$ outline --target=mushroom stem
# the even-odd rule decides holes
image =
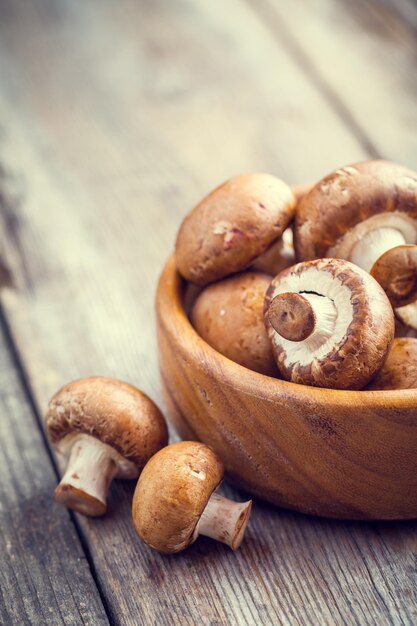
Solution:
[[[235,502],[216,493],[213,493],[210,498],[201,516],[196,529],[196,535],[201,534],[207,536],[224,543],[234,550],[238,549],[243,539],[247,524],[249,520],[252,504],[252,500],[242,503]]]
[[[110,447],[90,435],[80,434],[73,439],[71,451],[66,471],[55,491],[55,500],[67,507],[89,516],[100,516],[106,512],[106,500],[109,487],[117,471],[117,467],[112,457]]]
[[[304,293],[289,292],[277,295],[271,302],[268,313],[269,320],[276,332],[286,339],[293,342],[307,341],[312,349],[319,347],[331,336],[334,330],[336,318],[336,309],[332,300],[326,296],[314,293]]]
[[[403,234],[395,228],[387,227],[378,228],[369,232],[360,239],[354,246],[351,253],[351,261],[369,273],[377,259],[387,251],[397,246],[404,245],[406,242]]]

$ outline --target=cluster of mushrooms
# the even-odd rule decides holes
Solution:
[[[113,478],[139,479],[133,496],[132,511],[133,523],[139,537],[151,547],[163,553],[176,553],[188,547],[201,534],[222,542],[236,550],[242,541],[251,511],[252,501],[238,503],[222,496],[216,491],[222,481],[224,470],[222,462],[209,446],[196,441],[182,441],[168,445],[168,434],[166,422],[160,410],[148,396],[132,385],[116,379],[104,377],[88,377],[71,382],[60,389],[50,400],[45,418],[46,429],[52,445],[67,461],[66,471],[55,491],[55,499],[61,504],[82,514],[95,517],[106,513],[108,492]]]
[[[370,161],[338,169],[310,188],[290,189],[284,182],[268,174],[247,174],[230,179],[205,197],[185,218],[177,236],[175,258],[179,273],[200,289],[191,307],[190,318],[198,334],[217,351],[241,365],[261,373],[301,384],[340,389],[396,389],[417,387],[417,279],[417,173],[386,161]],[[113,478],[139,479],[133,497],[132,512],[135,531],[150,547],[170,554],[184,549],[202,533],[237,549],[243,538],[253,502],[235,503],[216,492],[224,473],[223,464],[212,449],[201,442],[183,441],[168,445],[168,430],[162,413],[149,397],[128,383],[105,377],[90,377],[71,382],[59,390],[50,401],[45,420],[47,432],[53,445],[67,460],[67,469],[55,492],[56,501],[87,516],[104,515],[108,491]]]
[[[400,389],[417,387],[417,173],[395,163],[379,160],[363,162],[337,169],[314,185],[293,190],[274,176],[258,173],[236,176],[212,191],[185,217],[177,236],[175,257],[178,270],[185,279],[200,288],[190,311],[191,322],[201,337],[216,350],[241,365],[266,375],[279,377],[290,382],[333,389]]]

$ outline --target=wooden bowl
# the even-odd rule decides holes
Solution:
[[[262,375],[238,365],[211,348],[193,329],[186,314],[183,302],[185,283],[177,273],[174,260],[171,256],[161,275],[157,293],[157,315],[159,358],[164,397],[171,420],[182,438],[202,441],[212,446],[222,459],[231,480],[251,493],[272,503],[311,514],[346,519],[408,519],[417,517],[417,390],[379,391],[345,391],[321,389],[294,384]]]

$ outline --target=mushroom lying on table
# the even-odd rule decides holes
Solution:
[[[386,161],[369,161],[341,168],[325,177],[303,198],[297,210],[294,231],[296,254],[301,261],[325,256],[349,260],[372,274],[384,288],[393,306],[399,308],[415,302],[417,298],[417,210],[417,173],[402,166]]]
[[[265,323],[277,364],[281,374],[285,379],[293,382],[316,386],[343,389],[359,389],[365,386],[382,365],[388,353],[394,334],[394,315],[386,294],[373,277],[350,262],[336,259],[321,259],[298,264],[281,272],[271,283],[266,295],[265,306]]]
[[[168,436],[166,424],[161,412],[149,397],[130,384],[108,377],[90,377],[71,382],[60,389],[50,401],[45,418],[47,432],[52,443],[57,450],[69,459],[66,471],[55,491],[55,497],[58,502],[85,515],[98,516],[105,513],[108,489],[114,477],[132,479],[137,477],[141,469],[152,455],[167,443]]]
[[[293,192],[283,181],[269,174],[251,173],[234,177],[219,186],[202,200],[186,217],[180,227],[177,237],[175,249],[176,264],[182,276],[193,283],[204,285],[245,269],[277,239],[279,238],[293,217],[295,208],[295,198]]]
[[[393,342],[387,358],[381,369],[366,388],[368,390],[381,390],[406,389],[417,388],[417,338],[395,338]]]
[[[277,374],[277,370],[265,328],[263,317],[263,307],[265,294],[271,280],[271,276],[255,272],[245,272],[206,286],[195,301],[190,316],[191,322],[198,333],[205,341],[219,352],[237,363],[255,371],[272,376]]]
[[[188,547],[201,534],[211,537],[228,545],[234,550],[238,548],[243,538],[250,514],[252,502],[236,503],[214,492],[223,478],[224,469],[221,461],[210,447],[202,443],[190,441],[181,441],[165,447],[150,459],[141,474],[133,497],[132,512],[133,520],[136,531],[143,541],[152,548],[164,553],[176,553]]]

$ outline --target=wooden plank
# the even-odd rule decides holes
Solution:
[[[9,200],[3,212],[15,235],[2,238],[4,253],[25,299],[34,284],[42,281],[42,296],[31,303],[36,333],[22,319],[18,326],[30,334],[22,343],[36,345],[39,358],[50,365],[47,378],[36,376],[32,380],[43,403],[56,385],[70,377],[104,367],[127,377],[140,366],[146,391],[159,392],[155,370],[156,346],[152,316],[153,298],[158,273],[172,246],[179,219],[209,188],[236,172],[254,169],[272,171],[291,182],[310,181],[341,162],[363,158],[367,155],[326,102],[318,94],[282,47],[276,45],[253,13],[238,1],[229,2],[226,10],[216,2],[204,7],[183,1],[173,10],[171,2],[160,0],[151,9],[126,0],[116,7],[111,3],[91,3],[82,8],[71,3],[58,3],[52,13],[18,2],[3,2],[5,16],[0,25],[0,69],[5,101],[1,117],[8,120],[2,148],[4,167],[20,173],[12,179],[5,173],[2,180]],[[45,316],[55,343],[42,341]],[[30,180],[20,174],[23,169],[31,173]],[[271,59],[280,72],[271,72]],[[80,363],[79,344],[85,346]],[[147,271],[126,272],[125,267]],[[236,108],[236,93],[242,92]],[[96,279],[106,275],[105,284]],[[259,43],[253,51],[252,39]]]
[[[416,103],[417,81],[416,63],[417,45],[417,8],[413,2],[392,0],[313,0],[307,3],[300,0],[284,3],[273,0],[249,1],[277,39],[285,42],[313,82],[325,93],[356,136],[363,138],[373,156],[401,162],[417,170],[417,108]]]
[[[391,16],[402,19],[403,25],[415,30],[417,33],[417,6],[413,0],[381,0],[381,2],[377,2],[374,0],[368,0],[369,6],[375,14],[379,11],[383,20],[385,12],[389,12]]]
[[[292,182],[312,181],[330,168],[368,156],[364,139],[353,137],[349,128],[308,79],[281,42],[274,39],[252,10],[237,0],[219,4],[161,0],[149,4],[130,2],[53,3],[45,0],[30,6],[18,0],[3,3],[0,24],[0,119],[5,121],[0,147],[2,201],[0,238],[4,264],[14,286],[2,292],[2,300],[40,412],[55,389],[70,378],[90,374],[111,374],[135,383],[160,402],[153,314],[153,297],[158,273],[171,248],[181,215],[209,188],[232,173],[254,169],[272,171]],[[257,503],[246,541],[236,555],[209,540],[200,540],[181,556],[163,557],[142,546],[133,531],[129,512],[133,484],[120,482],[112,488],[109,514],[101,520],[78,519],[93,560],[97,578],[114,624],[376,624],[412,624],[417,618],[412,600],[415,589],[416,528],[414,524],[376,525],[338,523],[312,519]],[[244,497],[226,487],[226,493]]]
[[[17,370],[9,351],[2,327],[0,327],[0,552],[1,556],[0,579],[0,623],[8,626],[25,624],[66,625],[71,624],[100,625],[109,624],[84,552],[68,512],[58,506],[50,497],[56,481],[56,475]]]

